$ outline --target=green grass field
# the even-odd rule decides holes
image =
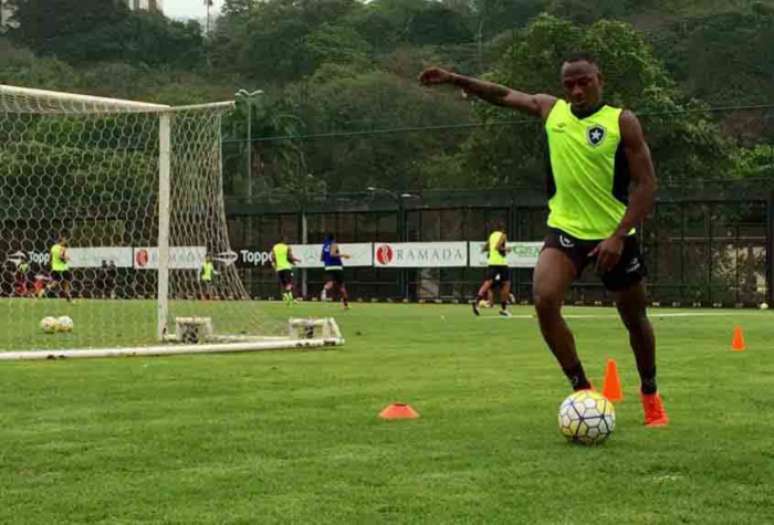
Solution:
[[[602,447],[587,448],[567,443],[557,431],[556,410],[570,389],[542,342],[534,318],[498,319],[492,309],[475,319],[467,306],[358,304],[344,314],[333,305],[303,304],[292,308],[293,315],[336,315],[348,341],[344,347],[323,351],[286,351],[224,355],[0,363],[2,402],[0,417],[0,523],[518,523],[771,523],[774,504],[774,334],[770,312],[701,310],[705,316],[670,317],[679,310],[652,311],[659,344],[660,387],[673,423],[663,430],[642,428],[636,372],[623,329],[609,308],[568,308],[566,313],[593,316],[570,319],[590,378],[599,386],[607,357],[616,357],[624,386],[625,401],[617,405],[617,429]],[[394,400],[410,403],[423,417],[410,421],[380,421],[377,412]],[[288,309],[279,303],[250,304],[276,323],[288,316]],[[747,352],[730,352],[731,332],[736,322],[745,329]],[[114,326],[87,327],[76,318],[76,330],[99,329],[110,339]],[[514,314],[529,314],[532,310],[521,306]]]

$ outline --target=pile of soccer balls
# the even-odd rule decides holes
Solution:
[[[74,327],[74,321],[68,316],[55,317],[47,316],[40,321],[40,327],[44,333],[48,333],[49,334],[59,332],[71,332]]]
[[[597,392],[589,390],[582,390],[572,394],[564,400],[560,406],[558,418],[560,431],[568,440],[586,445],[595,445],[603,443],[613,431],[615,426],[615,413],[613,405],[607,398]]]

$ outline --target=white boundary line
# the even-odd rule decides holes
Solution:
[[[647,314],[649,318],[658,318],[701,317],[724,316],[729,316],[729,312],[703,312],[663,313],[655,313],[651,311]],[[562,316],[566,319],[617,319],[621,317],[617,314],[566,314]],[[508,317],[498,315],[494,316],[482,316],[481,319],[496,320],[521,319],[537,319],[536,314],[524,315],[519,314]],[[754,316],[760,314],[749,312],[735,312],[734,316]]]
[[[47,350],[20,351],[16,352],[0,352],[0,361],[27,360],[41,360],[69,358],[129,357],[142,356],[156,356],[209,353],[228,353],[262,351],[269,350],[319,348],[333,346],[338,346],[344,344],[344,338],[335,337],[323,339],[286,339],[279,341],[256,341],[237,343],[186,345],[164,345],[132,348],[124,347],[97,349]]]

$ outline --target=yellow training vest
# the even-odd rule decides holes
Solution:
[[[289,246],[284,243],[276,243],[272,250],[274,255],[275,263],[275,267],[276,271],[290,270],[292,266],[288,258]]]
[[[69,264],[64,258],[65,251],[65,247],[58,243],[51,247],[50,251],[51,261],[51,267],[52,271],[60,272],[69,271]]]
[[[602,240],[612,235],[619,225],[626,211],[628,200],[629,172],[627,159],[623,149],[621,132],[619,122],[622,109],[605,105],[593,114],[581,119],[572,113],[570,104],[561,99],[556,102],[545,123],[550,161],[548,180],[550,213],[548,219],[548,226],[562,230],[579,239],[588,240]]]
[[[202,275],[201,277],[202,281],[208,282],[212,281],[214,269],[214,263],[207,261],[202,265]]]
[[[500,231],[496,231],[489,235],[488,246],[489,250],[488,261],[488,265],[493,266],[507,266],[507,258],[498,251],[497,247],[501,239],[505,234]]]

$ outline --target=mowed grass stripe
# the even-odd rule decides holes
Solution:
[[[581,355],[593,381],[600,385],[607,357],[617,358],[626,396],[617,407],[617,430],[604,446],[591,449],[568,445],[558,433],[555,412],[569,390],[554,360],[542,342],[536,322],[492,323],[474,317],[465,305],[356,305],[347,313],[334,305],[253,303],[249,305],[270,322],[281,322],[290,315],[335,315],[347,339],[347,346],[327,351],[17,363],[1,363],[3,409],[0,413],[1,523],[83,522],[240,523],[569,523],[596,520],[620,523],[766,523],[774,500],[769,486],[774,478],[774,416],[770,409],[774,369],[774,344],[768,311],[745,316],[674,318],[651,312],[659,344],[659,381],[673,423],[666,429],[644,429],[641,423],[636,370],[622,325],[615,318],[571,319]],[[375,415],[393,401],[409,402],[422,416],[416,421],[382,422]],[[744,327],[748,351],[730,352],[731,331],[737,322]],[[613,309],[568,307],[568,313],[613,315]],[[531,309],[518,307],[513,313],[527,316]]]

